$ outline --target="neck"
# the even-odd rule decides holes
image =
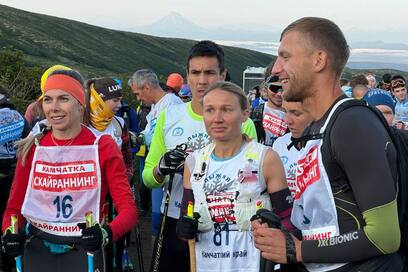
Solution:
[[[333,81],[328,81],[324,82],[316,87],[312,87],[316,89],[312,93],[313,95],[307,98],[302,102],[303,106],[307,111],[312,116],[314,121],[321,119],[337,98],[343,94],[342,90],[337,83],[337,79]]]
[[[64,131],[53,129],[52,130],[52,136],[59,140],[67,140],[75,138],[80,132],[82,128],[80,123],[74,127],[69,129],[69,130]]]
[[[226,158],[231,157],[237,153],[240,149],[245,139],[241,134],[241,137],[236,137],[232,140],[224,141],[219,141],[215,140],[215,145],[214,154],[219,158]]]
[[[202,116],[203,114],[203,107],[201,103],[194,99],[192,100],[191,101],[191,105],[193,112],[197,114]]]
[[[268,100],[266,105],[270,108],[280,110],[282,110],[282,108],[277,106],[274,104],[269,100]]]
[[[161,89],[158,89],[154,91],[152,95],[153,104],[157,104],[160,100],[160,99],[166,95],[166,92]]]

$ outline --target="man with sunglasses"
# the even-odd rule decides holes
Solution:
[[[394,76],[392,80],[391,81],[391,90],[394,97],[397,103],[396,102],[395,111],[395,123],[397,128],[402,129],[408,129],[408,107],[407,90],[406,83],[405,79],[401,76]]]
[[[275,140],[279,137],[284,135],[287,131],[287,125],[284,120],[285,113],[282,109],[282,85],[279,81],[279,77],[271,75],[265,81],[263,85],[263,90],[266,92],[268,100],[266,103],[256,106],[251,115],[251,118],[254,122],[256,129],[259,142],[267,146],[272,146]]]

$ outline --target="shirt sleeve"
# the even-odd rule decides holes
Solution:
[[[332,128],[330,135],[331,151],[336,161],[346,174],[358,209],[362,214],[364,224],[338,236],[327,239],[302,241],[302,254],[304,262],[343,262],[358,261],[384,254],[389,254],[397,251],[400,243],[400,235],[396,199],[396,177],[392,174],[396,172],[396,150],[385,128],[378,118],[370,109],[362,107],[354,107],[341,113]]]
[[[153,171],[157,164],[158,164],[161,157],[166,151],[166,148],[164,140],[164,130],[166,115],[166,111],[162,111],[159,115],[153,135],[152,140],[150,147],[149,152],[146,158],[145,165],[142,175],[144,184],[149,188],[155,188],[159,187],[163,185],[163,183],[159,183],[155,178],[153,174]]]
[[[13,182],[10,191],[9,197],[5,211],[3,216],[2,227],[3,233],[11,224],[11,215],[17,215],[18,217],[19,228],[23,228],[25,222],[25,218],[21,215],[21,210],[24,200],[28,184],[29,176],[31,168],[33,153],[34,148],[32,148],[27,155],[26,160],[24,165],[22,164],[21,157],[18,159],[15,171]]]
[[[109,224],[112,230],[113,236],[113,240],[116,240],[130,230],[137,223],[138,217],[136,206],[126,174],[126,168],[117,145],[111,137],[107,136],[102,136],[99,145],[99,151],[101,160],[102,178],[107,185],[116,210],[118,214],[113,221]]]
[[[249,118],[242,124],[242,132],[248,136],[256,141],[258,140],[257,137],[256,129],[253,121]]]
[[[121,152],[122,153],[126,168],[126,173],[129,179],[133,176],[133,165],[131,147],[129,134],[127,125],[125,123],[122,129],[122,133],[121,137],[122,141]]]

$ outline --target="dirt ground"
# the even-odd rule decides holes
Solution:
[[[147,216],[143,215],[139,217],[140,221],[139,222],[140,235],[142,251],[143,259],[144,271],[149,271],[151,259],[152,251],[151,227],[151,219],[150,214]],[[136,272],[143,272],[139,270],[138,257],[138,253],[136,243],[136,239],[135,230],[132,231],[131,243],[129,249],[129,255],[133,264],[134,270]]]

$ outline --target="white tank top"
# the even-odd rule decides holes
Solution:
[[[93,145],[75,146],[37,146],[35,150],[30,173],[27,189],[22,208],[22,213],[29,223],[41,230],[50,234],[62,236],[81,236],[81,231],[77,224],[85,221],[85,214],[91,211],[96,221],[100,219],[99,215],[101,182],[101,175],[99,162],[98,145],[99,138],[98,136]]]
[[[296,189],[291,217],[291,221],[298,229],[302,231],[303,240],[316,240],[329,239],[339,235],[338,217],[333,194],[328,176],[323,163],[321,149],[323,143],[323,139],[309,140],[306,145],[301,151],[299,156],[296,177]],[[345,265],[344,263],[305,263],[307,270],[313,272],[330,271]],[[325,123],[319,133],[324,133],[327,125],[332,115],[339,105],[352,98],[347,98],[336,103],[332,109]]]
[[[207,152],[212,153],[213,144],[201,150],[194,153],[197,163],[192,171],[191,180],[195,201],[195,210],[202,213],[200,206],[204,206],[209,213],[210,220],[215,227],[206,232],[200,232],[196,244],[197,271],[224,271],[228,272],[237,271],[259,272],[260,251],[254,247],[252,234],[250,230],[240,230],[236,222],[240,220],[249,222],[250,218],[256,211],[255,207],[257,202],[262,199],[270,202],[262,172],[263,160],[267,147],[252,141],[243,145],[239,153],[229,159],[218,159],[213,155],[207,156]],[[206,170],[201,166],[206,162]],[[202,173],[201,177],[194,173]],[[251,211],[249,209],[251,203],[253,203]],[[244,218],[239,219],[241,214]]]

